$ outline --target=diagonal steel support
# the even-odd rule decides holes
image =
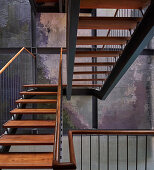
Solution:
[[[135,60],[140,54],[145,47],[153,37],[154,35],[154,18],[153,20],[154,14],[154,1],[151,1],[151,3],[146,12],[141,22],[136,29],[133,34],[131,39],[127,45],[126,46],[123,52],[112,71],[108,78],[103,86],[100,91],[94,90],[92,90],[93,95],[100,99],[104,100],[108,96],[111,91],[116,85],[129,68]]]
[[[78,25],[79,16],[80,8],[80,0],[68,0],[67,9],[67,100],[69,100],[71,99],[72,87],[73,72],[74,68],[74,62],[76,50],[77,31]]]

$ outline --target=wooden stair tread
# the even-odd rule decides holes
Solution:
[[[20,92],[20,95],[57,95],[57,92],[34,92],[22,91],[24,92]]]
[[[44,87],[44,84],[31,84],[29,85],[25,85],[22,87]],[[91,87],[91,83],[90,85],[81,84],[79,85],[77,84],[73,84],[72,87]],[[46,84],[46,87],[51,87],[50,84],[48,84],[50,85]],[[64,84],[63,83],[63,87],[66,87],[68,85]],[[100,85],[96,85],[96,87],[98,86],[102,87]],[[54,87],[57,87],[57,85],[54,85]]]
[[[18,108],[15,109],[9,112],[12,114],[55,114],[56,113],[56,109],[16,109]]]
[[[80,75],[84,74],[86,75],[87,74],[109,74],[111,72],[109,71],[78,71],[80,72],[76,72],[72,73],[75,75],[79,75],[82,74]]]
[[[105,81],[107,79],[73,79],[73,81]]]
[[[15,103],[55,103],[58,101],[54,99],[20,99],[15,101],[17,102]]]
[[[100,62],[96,63],[75,63],[74,65],[75,67],[88,66],[86,67],[91,66],[112,66],[116,63],[114,62]]]
[[[57,87],[59,85],[55,84],[32,84],[28,85],[23,85],[23,87]]]
[[[0,138],[0,145],[53,145],[54,143],[54,135],[2,135]]]
[[[56,123],[56,121],[48,120],[10,120],[6,122],[3,126],[5,128],[48,128],[55,127]]]
[[[133,1],[127,0],[115,0],[117,1],[113,0],[81,0],[80,3],[80,8],[83,9],[94,9],[101,8],[118,9],[141,9],[147,6],[148,4],[149,6],[150,0],[131,0]]]
[[[51,152],[45,152],[37,153],[39,152],[31,153],[27,152],[23,153],[24,152],[20,153],[20,152],[18,153],[0,153],[0,168],[3,169],[15,169],[24,168],[29,169],[27,168],[35,169],[35,168],[39,169],[52,168],[53,158],[53,153]]]
[[[84,36],[82,37],[77,37],[77,45],[121,45],[126,44],[126,42],[131,38],[129,37],[96,37]]]
[[[78,87],[102,87],[102,85],[98,84],[76,84],[71,86],[75,87],[73,86]]]
[[[78,29],[133,29],[135,28],[137,23],[141,21],[142,18],[138,17],[79,17]]]
[[[123,52],[119,51],[76,51],[76,57],[116,57],[118,56]]]

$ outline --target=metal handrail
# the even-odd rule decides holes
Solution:
[[[56,122],[55,135],[55,139],[54,154],[54,160],[58,161],[59,163],[59,148],[60,132],[60,121],[61,105],[61,99],[62,83],[62,74],[61,76],[62,72],[62,47],[61,49],[60,58],[59,69],[59,73],[58,86],[57,101],[57,107],[56,118]]]
[[[72,150],[70,150],[70,162],[60,162],[60,123],[61,107],[61,103],[62,97],[61,99],[62,89],[62,53],[63,51],[61,47],[60,59],[59,68],[59,75],[58,86],[57,103],[57,108],[56,119],[55,136],[54,152],[53,169],[76,169],[76,163],[75,159],[71,159],[74,157],[71,157],[72,153]],[[71,143],[70,145],[70,149],[73,148],[74,148]],[[71,134],[70,133],[69,138],[70,138],[71,138]],[[70,139],[68,139],[70,140],[72,139]]]
[[[76,135],[154,135],[154,130],[73,130],[69,131],[69,133]]]
[[[23,50],[27,51],[27,52],[33,56],[34,58],[37,57],[24,47],[15,55],[15,56],[11,58],[7,64],[0,70],[0,74],[2,74],[11,63],[20,55]]]
[[[70,130],[68,134],[69,140],[69,148],[70,160],[74,166],[75,165],[76,165],[75,153],[74,151],[73,136],[76,135],[117,135],[115,136],[122,135],[127,135],[127,136],[129,135],[134,136],[132,135],[140,136],[144,135],[147,136],[152,135],[153,137],[154,133],[154,130]]]

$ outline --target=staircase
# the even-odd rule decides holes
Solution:
[[[89,16],[83,16],[86,14],[79,14],[78,28],[78,32],[85,29],[91,30],[92,33],[95,32],[92,36],[86,36],[79,34],[77,37],[76,45],[81,48],[79,52],[77,47],[76,51],[74,67],[74,73],[72,83],[76,82],[83,82],[83,84],[89,82],[97,87],[97,85],[104,84],[109,74],[111,73],[112,69],[116,64],[117,59],[123,53],[123,48],[131,38],[131,33],[127,34],[125,30],[130,31],[135,29],[137,25],[142,19],[141,17],[129,17],[131,16],[124,17],[118,16],[120,10],[118,5],[113,1],[112,1],[107,9],[113,9],[118,8],[114,13],[114,17],[105,16],[101,17],[94,14],[89,14]],[[105,5],[109,5],[109,2],[102,1],[92,1],[80,0],[80,9],[91,9],[94,11],[99,8],[103,9]],[[121,9],[139,9],[140,5],[145,5],[145,3],[141,3],[137,5],[135,1],[133,2],[128,2],[128,4],[123,5]],[[97,36],[97,30],[103,30],[107,32],[104,36]],[[78,66],[82,70],[86,67],[94,71],[76,71]],[[91,45],[91,50],[89,51],[86,50],[85,45]],[[97,50],[97,45],[102,46],[100,50]],[[92,78],[86,78],[90,76],[90,73]],[[123,14],[124,16],[129,15],[127,14]],[[90,61],[92,62],[86,62],[87,60]],[[120,33],[120,30],[124,32]],[[83,62],[78,62],[81,60]],[[78,76],[78,78],[74,77]],[[97,78],[102,77],[104,78]],[[114,32],[114,36],[113,33],[111,33]]]
[[[59,76],[58,85],[46,84],[47,85],[42,84],[38,84],[22,85],[25,90],[20,92],[21,98],[16,100],[17,107],[10,111],[10,115],[11,119],[4,123],[3,127],[6,129],[4,133],[0,138],[1,151],[0,156],[0,169],[52,169],[54,166],[54,169],[58,168],[60,159],[60,153],[61,131],[61,118],[60,120],[61,112],[61,105],[62,83],[62,48],[61,51],[59,67]],[[9,152],[11,146],[18,146],[20,145],[24,146],[31,145],[51,146],[51,151],[47,152],[41,152],[41,148],[36,152]],[[46,121],[43,117],[47,114],[49,118]],[[10,65],[8,64],[4,67],[3,71]],[[65,164],[63,164],[63,168],[65,168]],[[38,115],[44,115],[41,117]]]
[[[53,158],[53,152],[43,152],[25,153],[23,152],[19,153],[15,152],[12,152],[8,153],[1,153],[0,156],[0,168],[6,169],[10,168],[13,169],[24,168],[22,169],[33,168],[41,169],[44,168],[52,168]],[[3,134],[0,138],[0,145],[4,146],[25,145],[54,145],[55,141],[55,134],[13,134],[15,135],[7,134]],[[56,120],[33,120],[27,119],[25,120],[10,120],[3,125],[3,127],[7,129],[10,128],[16,128],[18,129],[23,128],[27,128],[31,129],[36,128],[52,128],[54,129],[56,125]],[[21,109],[17,107],[14,110],[10,111],[10,114],[15,116],[16,115],[33,115],[33,114],[37,115],[41,114],[56,115],[57,110],[54,108],[47,109],[37,108],[36,109],[32,108],[27,108]],[[37,104],[42,103],[40,104],[52,103],[56,104],[57,103],[57,99],[26,99],[23,98],[15,101],[19,105],[33,103]],[[41,96],[41,98],[43,98],[43,96],[56,96],[58,92],[52,91],[36,91],[30,92],[28,91],[24,91],[19,94],[26,96],[29,95],[37,96],[35,97]]]
[[[93,95],[101,99],[105,96],[107,96],[106,92],[111,85],[116,84],[108,80],[111,74],[114,77],[119,76],[114,72],[112,71],[116,66],[122,56],[126,46],[128,45],[132,38],[135,31],[142,21],[146,10],[143,10],[150,4],[150,0],[139,1],[139,0],[130,1],[126,0],[121,1],[119,0],[116,1],[112,0],[107,1],[93,0],[77,0],[75,6],[73,2],[68,3],[68,40],[69,40],[67,48],[68,60],[68,75],[67,73],[68,81],[68,90],[67,99],[70,99],[71,95],[72,86],[75,84],[87,84],[91,87]],[[129,47],[131,51],[135,45],[135,40]],[[112,16],[107,14],[108,13],[104,11],[110,10],[110,15],[112,12]],[[127,56],[125,58],[129,56],[129,50],[127,50]],[[123,75],[125,71],[119,69]],[[73,8],[77,11],[79,12],[74,12]],[[74,38],[73,35],[73,30],[74,32]],[[106,86],[106,82],[108,83]]]

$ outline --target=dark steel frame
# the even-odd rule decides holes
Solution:
[[[67,41],[67,95],[66,93],[67,100],[69,100],[71,99],[72,87],[73,72],[74,68],[74,64],[76,49],[77,32],[79,16],[80,8],[80,0],[74,0],[76,1],[70,0],[68,0],[67,3],[67,37],[66,43]]]
[[[92,128],[98,129],[98,102],[96,97],[94,96],[92,96]],[[91,11],[92,17],[96,17],[97,13],[96,15],[96,9],[94,9]],[[92,36],[95,37],[97,36],[97,30],[92,30]],[[93,51],[97,51],[97,45],[92,45],[92,49]],[[92,63],[97,63],[97,58],[92,57]],[[93,66],[92,69],[93,73],[95,71],[97,71],[97,67],[95,66]],[[97,79],[97,74],[93,75],[92,74],[92,79]],[[92,84],[97,84],[97,81],[93,81]]]
[[[60,52],[60,48],[56,47],[58,48],[54,47],[32,47],[34,48],[28,47],[24,47],[27,49],[28,49],[30,52],[32,48],[34,54],[35,53],[37,52],[37,54],[59,54]],[[23,47],[9,47],[7,48],[0,48],[0,54],[7,54],[12,53],[16,53]],[[141,53],[139,54],[142,55],[154,55],[154,49],[143,49]],[[91,48],[77,48],[78,51],[91,51]],[[67,49],[63,48],[64,49],[63,54],[66,54],[66,50]],[[97,51],[99,51],[102,49],[98,48],[97,47]],[[108,50],[110,51],[110,49],[105,49]]]

